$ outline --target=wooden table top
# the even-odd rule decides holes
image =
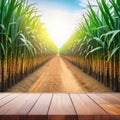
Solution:
[[[120,120],[120,93],[97,93],[76,94],[58,93],[0,93],[0,120]]]

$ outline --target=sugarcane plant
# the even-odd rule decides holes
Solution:
[[[61,53],[65,58],[79,66],[83,71],[89,74],[94,77],[99,81],[110,88],[115,91],[120,91],[120,66],[119,68],[120,62],[120,1],[118,0],[97,0],[97,5],[93,5],[88,2],[88,9],[84,15],[83,16],[83,22],[81,22],[79,26],[75,32],[70,38],[62,47],[60,51]]]
[[[28,4],[28,0],[1,0],[0,3],[0,91],[5,91],[5,90],[21,80],[27,75],[29,74],[35,70],[43,63],[52,57],[56,52],[55,52],[57,48],[48,35],[44,27],[43,28],[43,24],[40,20],[40,15],[37,14],[37,11],[33,4]]]

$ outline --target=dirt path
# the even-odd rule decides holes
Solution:
[[[16,85],[7,91],[12,92],[107,92],[112,91],[103,85],[97,81],[93,78],[84,73],[78,68],[67,61],[68,60],[63,59],[59,56],[56,56],[53,58],[36,71],[32,74],[27,77]]]

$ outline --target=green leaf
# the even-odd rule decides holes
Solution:
[[[0,28],[2,28],[2,30],[6,30],[5,26],[2,24],[0,24]]]
[[[108,17],[107,18],[109,17],[110,21],[111,24],[113,28],[115,28],[114,25],[114,21],[112,16],[109,10],[109,7],[107,6],[110,6],[105,3],[105,0],[102,0],[102,4],[106,14],[107,14]]]
[[[5,48],[2,43],[0,43],[0,47],[2,52],[2,56],[6,57],[4,56],[6,56]]]
[[[104,40],[103,42],[100,38],[96,37],[93,37],[94,40],[97,41],[99,45],[103,48],[105,48],[105,45]]]
[[[86,57],[90,54],[96,52],[98,50],[102,49],[102,47],[97,47],[88,52],[86,56],[84,57]]]
[[[118,35],[119,32],[120,34],[120,30],[115,30],[110,40],[109,39],[108,48],[109,48],[114,40],[116,35]]]
[[[110,55],[107,60],[107,62],[111,59],[116,52],[120,49],[120,46],[116,47],[112,50],[112,51]]]

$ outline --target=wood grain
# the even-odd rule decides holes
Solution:
[[[9,95],[11,94],[9,93],[0,93],[0,99],[4,99],[3,98],[8,96]]]
[[[20,118],[22,116],[23,118],[26,117],[27,114],[33,106],[37,100],[40,95],[41,94],[29,94],[25,93],[23,94],[22,94],[7,104],[0,108],[0,115],[4,115],[2,119],[7,119],[11,120],[15,119],[15,120]]]
[[[96,119],[94,120],[98,119],[97,120],[103,119],[107,119],[105,120],[109,119],[109,117],[107,113],[99,106],[85,94],[70,94],[72,100],[76,110],[78,117],[79,120],[91,120]]]
[[[46,119],[47,119],[47,115],[50,103],[52,98],[52,94],[42,94],[39,98],[38,100],[34,106],[31,110],[28,115],[28,119],[32,120],[41,119],[39,120],[44,119],[42,120]]]
[[[50,104],[50,108],[48,114],[48,119],[51,120],[67,120],[65,119],[69,120],[71,119],[75,120],[77,119],[75,110],[74,109],[73,105],[70,98],[68,94],[54,94],[51,105]]]
[[[120,120],[120,94],[114,93],[88,94],[75,94],[55,93],[29,93],[4,93],[0,94],[0,120]]]
[[[0,101],[0,107],[1,107],[6,104],[13,100],[14,99],[21,94],[15,94],[17,93],[5,96],[7,95],[5,93],[5,95]],[[1,114],[1,113],[0,112],[0,114]]]
[[[120,120],[120,105],[118,100],[118,98],[116,102],[116,100],[113,96],[112,94],[110,98],[110,95],[108,94],[88,94],[89,98],[90,96],[92,100],[93,99],[100,107],[101,105],[101,108],[105,110],[109,115],[111,120]]]

